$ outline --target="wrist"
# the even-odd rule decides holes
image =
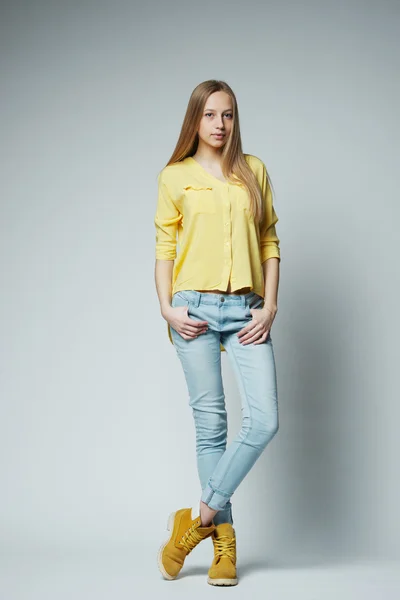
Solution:
[[[168,313],[169,311],[172,307],[170,303],[166,303],[161,305],[161,313],[164,318]]]
[[[265,312],[269,312],[270,313],[274,316],[276,315],[278,309],[277,305],[269,304],[264,304],[263,309]]]

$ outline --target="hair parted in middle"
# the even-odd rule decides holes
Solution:
[[[255,221],[261,223],[265,217],[263,207],[264,206],[260,187],[256,178],[245,158],[242,149],[237,101],[234,92],[226,82],[212,79],[202,82],[194,88],[190,97],[176,146],[166,166],[173,164],[195,154],[199,142],[198,130],[206,102],[209,96],[215,92],[220,91],[226,92],[232,98],[232,128],[226,144],[223,147],[221,155],[221,166],[224,177],[230,182],[242,184],[248,192],[250,200],[250,211]],[[266,170],[267,182],[272,192],[272,182]]]

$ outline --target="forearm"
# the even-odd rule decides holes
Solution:
[[[264,294],[264,307],[275,315],[278,307],[278,293],[280,270],[280,260],[276,257],[271,257],[262,263],[264,278],[264,283],[265,287]]]
[[[171,307],[172,293],[172,276],[174,264],[174,260],[166,260],[156,259],[155,266],[155,283],[160,305],[162,315],[164,316],[166,310]]]

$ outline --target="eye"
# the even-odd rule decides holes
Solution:
[[[225,117],[232,118],[233,116],[233,114],[231,113],[227,113],[226,112]],[[205,113],[205,116],[213,116],[213,113],[207,112],[209,113]]]

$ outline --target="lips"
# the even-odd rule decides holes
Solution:
[[[216,137],[224,137],[225,134],[212,134]]]

